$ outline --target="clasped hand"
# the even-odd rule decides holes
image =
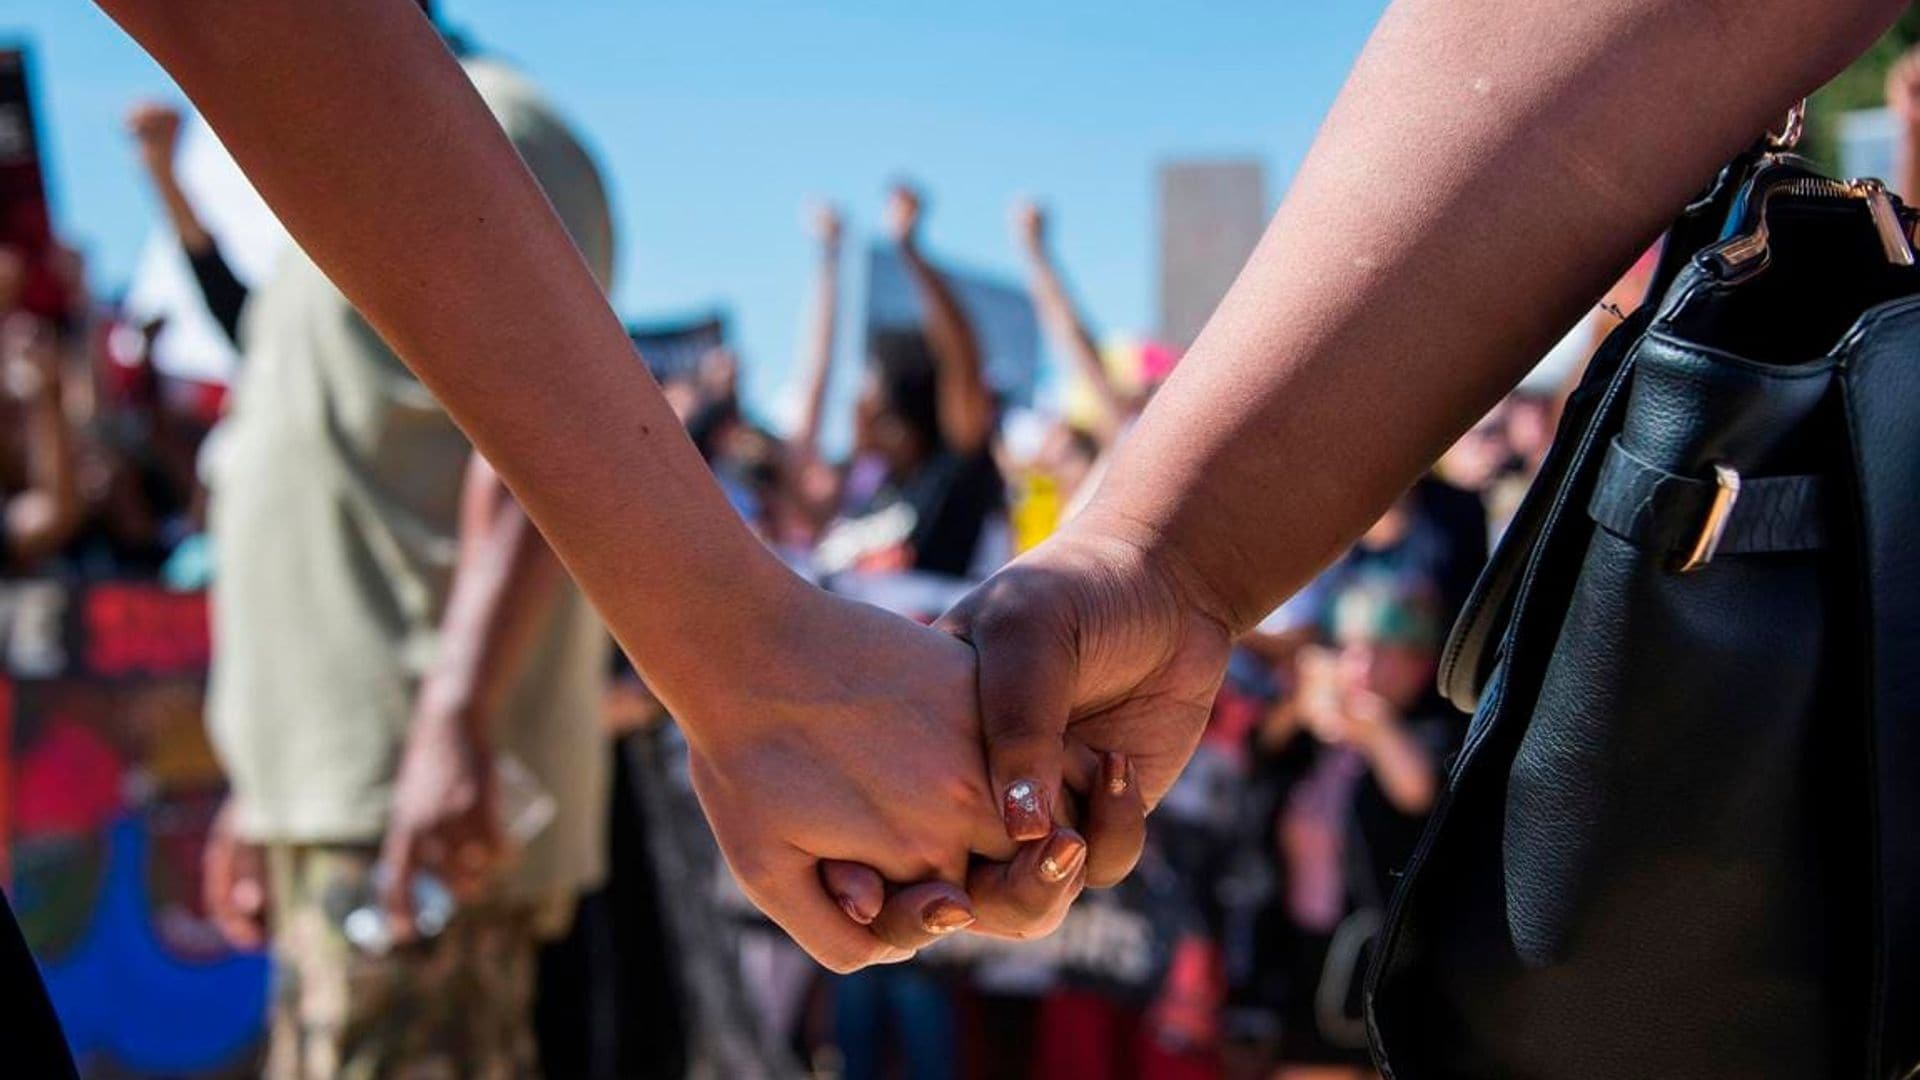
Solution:
[[[1140,855],[1146,813],[1168,789],[1196,745],[1225,667],[1230,637],[1223,623],[1205,613],[1164,560],[1109,536],[1061,535],[1000,571],[931,629],[819,591],[797,588],[785,619],[754,645],[729,682],[673,697],[691,742],[694,785],[723,853],[746,894],[819,962],[837,972],[906,959],[924,944],[961,929],[1021,939],[1051,931],[1084,887],[1110,885],[1125,876]]]

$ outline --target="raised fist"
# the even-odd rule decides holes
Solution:
[[[1020,199],[1013,205],[1010,217],[1016,241],[1029,250],[1039,250],[1044,244],[1046,221],[1045,213],[1040,205],[1030,199]]]
[[[843,231],[843,221],[837,206],[830,202],[822,201],[813,204],[809,209],[808,218],[809,229],[824,250],[829,252],[838,251]]]
[[[892,187],[888,195],[886,217],[888,235],[900,246],[910,248],[917,243],[917,233],[922,214],[922,201],[918,192],[908,184],[900,183]]]
[[[126,121],[127,131],[135,140],[145,167],[150,171],[158,172],[171,169],[181,127],[181,115],[177,109],[163,103],[149,101],[136,104],[129,112]]]

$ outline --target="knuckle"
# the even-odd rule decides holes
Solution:
[[[944,872],[955,860],[957,848],[953,845],[941,843],[930,837],[920,837],[904,850],[910,852],[916,868],[921,874],[929,876],[943,876]]]
[[[993,645],[1015,647],[1031,634],[1031,622],[1026,618],[1017,601],[1010,598],[1002,599],[997,595],[988,595],[969,615],[969,622],[977,645],[984,650]]]
[[[1050,934],[1058,927],[1064,916],[1064,910],[1048,908],[1033,910],[1025,904],[1019,903],[1002,912],[1002,917],[998,920],[997,931],[1004,936],[1023,941],[1037,940]]]
[[[885,948],[877,940],[869,947],[828,946],[811,951],[816,961],[833,973],[842,975],[851,974],[878,961]]]
[[[951,774],[941,778],[934,793],[936,803],[949,815],[961,820],[967,820],[984,808],[991,813],[993,799],[986,778],[978,773],[977,768],[969,772]]]

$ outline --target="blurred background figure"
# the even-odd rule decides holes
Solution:
[[[76,457],[62,396],[62,374],[52,326],[28,313],[14,310],[18,287],[19,257],[7,249],[0,249],[0,326],[0,375],[5,391],[5,431],[9,432],[4,459],[4,551],[0,551],[0,566],[9,577],[32,574],[64,545],[78,523],[79,509]]]
[[[1152,819],[1140,869],[1120,886],[1088,895],[1044,942],[949,939],[907,964],[840,978],[823,973],[740,896],[698,809],[674,719],[611,644],[505,488],[376,334],[276,229],[210,133],[90,6],[26,12],[58,111],[29,96],[25,52],[0,44],[1,130],[0,235],[0,732],[0,865],[88,1074],[113,1077],[439,1073],[561,1077],[1348,1078],[1367,1075],[1356,993],[1378,917],[1467,723],[1432,688],[1444,634],[1544,460],[1563,405],[1599,342],[1643,300],[1657,245],[1348,552],[1238,644],[1198,754]],[[466,55],[467,67],[603,283],[615,264],[609,186],[647,192],[620,202],[629,332],[734,509],[795,570],[843,594],[931,621],[975,581],[1072,518],[1253,247],[1315,118],[1271,105],[1327,98],[1381,5],[1245,14],[1290,29],[1279,48],[1185,14],[1114,9],[1092,37],[1079,20],[990,7],[926,16],[995,46],[1008,94],[981,92],[974,51],[922,47],[940,36],[825,6],[740,20],[732,9],[543,10],[452,0],[460,17],[507,28],[542,89],[498,60]],[[1920,190],[1920,16],[1909,16],[1867,62],[1816,97],[1809,146]],[[354,914],[411,939],[383,952],[348,937]],[[544,90],[600,138],[591,158]],[[1249,146],[1248,156],[1187,156],[1196,143]],[[1035,87],[1072,86],[1056,112]]]
[[[236,334],[244,359],[214,473],[210,527],[217,569],[209,725],[234,793],[210,844],[206,889],[212,916],[237,944],[270,947],[277,967],[266,1069],[275,1076],[440,1074],[521,1076],[538,1068],[533,1023],[538,943],[568,929],[578,898],[603,876],[606,769],[598,719],[609,652],[605,635],[515,501],[424,389],[311,262],[295,249],[241,307],[215,246],[170,175],[171,116],[146,109],[133,116],[143,159],[221,325]],[[466,68],[603,282],[609,281],[613,255],[609,208],[592,159],[528,81],[498,61],[469,57]],[[515,836],[504,763],[527,773],[548,818],[531,836]],[[454,893],[458,909],[438,912],[431,880]]]

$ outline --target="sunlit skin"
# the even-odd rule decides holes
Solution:
[[[1195,747],[1232,641],[1353,539],[1601,295],[1717,166],[1868,45],[1905,5],[1885,0],[1627,0],[1603,5],[1562,0],[1400,0],[1383,16],[1248,267],[1125,443],[1087,511],[987,583],[941,625],[971,644],[816,593],[793,578],[732,514],[542,196],[431,29],[406,0],[102,0],[101,5],[177,79],[296,238],[439,397],[505,479],[689,736],[702,802],[747,893],[821,961],[841,970],[904,955],[820,888],[821,859],[861,862],[891,882],[995,883],[966,873],[969,853],[1014,857],[1000,812],[1007,789],[1026,782],[1056,811],[1067,767],[1097,751],[1124,751],[1147,806],[1167,790]],[[1131,864],[1093,838],[1081,876]],[[1021,819],[1012,833],[1045,839],[1046,822]],[[527,356],[567,357],[567,367],[526,363]]]

